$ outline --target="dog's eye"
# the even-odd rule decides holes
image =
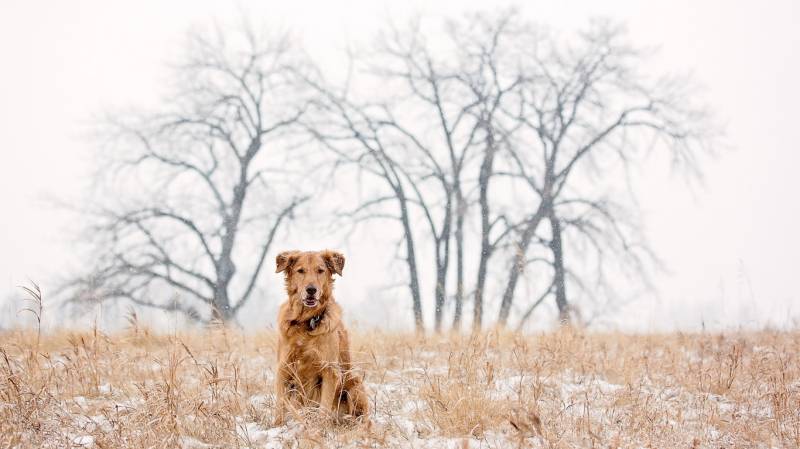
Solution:
[[[305,269],[301,268],[302,269],[298,269],[297,272],[301,274],[304,274],[305,273]]]
[[[321,274],[325,271],[323,269],[319,268],[318,268],[317,272],[320,274]]]

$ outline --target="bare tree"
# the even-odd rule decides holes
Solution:
[[[469,201],[464,184],[464,178],[470,155],[477,153],[487,128],[483,123],[481,108],[485,109],[491,87],[480,85],[485,75],[483,55],[465,46],[461,28],[454,25],[447,31],[448,43],[454,51],[446,58],[433,50],[426,40],[417,20],[406,29],[394,29],[382,38],[377,49],[366,61],[366,75],[391,95],[371,95],[370,100],[357,103],[346,99],[347,87],[336,90],[344,93],[334,100],[336,114],[346,117],[343,128],[349,128],[350,138],[364,142],[365,135],[382,145],[367,150],[374,156],[380,156],[391,170],[381,170],[375,174],[384,179],[395,173],[397,177],[389,182],[393,195],[365,199],[356,211],[366,214],[354,219],[386,217],[376,212],[389,200],[397,199],[401,203],[399,219],[401,223],[411,216],[410,206],[417,211],[428,229],[433,243],[435,279],[434,292],[434,330],[441,331],[444,319],[444,307],[448,297],[447,280],[454,244],[456,268],[454,327],[461,326],[465,290],[465,224]],[[378,159],[358,157],[339,148],[336,152],[352,162],[373,164]],[[404,227],[403,238],[406,242],[406,254],[410,254],[413,229]],[[407,258],[413,286],[419,264]],[[420,307],[415,306],[415,321],[421,322],[421,298]],[[320,88],[331,101],[331,88]],[[422,295],[412,288],[412,299]],[[369,132],[354,129],[359,124]],[[318,133],[320,126],[316,125],[314,132]]]
[[[291,170],[288,148],[293,145],[294,128],[306,109],[304,87],[295,73],[305,68],[286,36],[264,37],[247,27],[235,33],[191,33],[187,58],[175,67],[176,87],[159,112],[113,115],[103,127],[104,143],[98,185],[113,195],[101,199],[94,211],[97,220],[90,229],[99,251],[94,271],[71,282],[75,299],[110,300],[124,298],[140,306],[178,311],[195,320],[231,320],[252,297],[266,257],[278,232],[308,198],[305,192],[280,190],[283,179]],[[163,293],[174,291],[178,296]]]
[[[639,225],[628,220],[635,207],[623,207],[620,199],[606,196],[618,182],[606,173],[628,176],[651,149],[667,149],[675,164],[693,171],[697,166],[696,155],[706,150],[710,134],[706,113],[687,96],[689,81],[677,78],[648,78],[640,72],[646,53],[630,46],[622,29],[597,21],[575,39],[554,39],[508,10],[497,15],[476,14],[447,24],[443,40],[431,40],[418,20],[402,31],[392,27],[365,61],[364,80],[354,89],[351,74],[343,86],[332,86],[306,64],[285,38],[264,41],[245,29],[242,47],[232,47],[221,32],[212,41],[195,34],[189,59],[178,67],[180,85],[164,112],[117,116],[108,123],[107,177],[126,188],[139,185],[138,196],[116,198],[100,210],[94,233],[108,251],[102,254],[93,275],[74,282],[83,298],[125,298],[137,304],[181,312],[194,319],[232,319],[252,295],[267,252],[280,228],[308,198],[308,192],[282,189],[280,180],[307,173],[308,167],[292,167],[293,155],[318,149],[298,140],[310,136],[333,155],[336,168],[344,164],[370,176],[372,192],[341,215],[354,224],[370,220],[390,220],[398,224],[397,249],[408,270],[408,284],[416,329],[425,329],[420,271],[433,267],[433,328],[442,331],[448,299],[454,299],[453,328],[462,323],[468,283],[471,287],[473,330],[483,327],[486,297],[500,289],[498,324],[505,325],[512,313],[517,286],[527,267],[539,266],[535,300],[524,305],[518,325],[523,325],[542,302],[553,295],[561,322],[568,322],[574,309],[570,296],[612,290],[603,262],[617,260],[646,280],[646,262],[656,260],[641,236]],[[499,256],[509,256],[508,279],[498,284],[493,273]],[[152,295],[157,285],[181,294],[180,302]],[[238,249],[257,241],[260,249],[254,253]],[[475,276],[470,283],[466,275],[474,261]],[[237,276],[239,266],[249,268],[245,276]],[[207,305],[209,313],[198,312],[199,304]],[[419,255],[432,248],[431,260]],[[466,248],[476,248],[474,260]]]
[[[711,134],[707,114],[687,96],[689,85],[686,80],[675,78],[647,79],[638,70],[645,58],[645,53],[630,46],[622,29],[598,21],[581,35],[576,45],[560,44],[538,33],[528,33],[519,43],[529,48],[523,86],[518,92],[518,103],[504,112],[520,126],[515,132],[515,144],[507,154],[515,168],[513,176],[523,181],[533,193],[532,213],[515,225],[518,230],[511,270],[502,299],[498,320],[501,325],[507,323],[519,278],[525,268],[529,250],[543,221],[549,221],[554,234],[551,242],[555,255],[556,296],[562,307],[566,305],[561,226],[554,209],[563,198],[574,193],[575,188],[590,182],[589,171],[609,170],[598,166],[614,160],[621,162],[623,171],[632,169],[638,157],[659,146],[668,149],[675,164],[696,171],[696,155],[707,150]],[[614,224],[618,218],[608,210],[596,215]],[[579,229],[591,229],[593,225],[584,221]],[[586,199],[585,204],[599,206]]]
[[[498,24],[474,14],[463,23],[451,22],[445,33],[448,51],[438,50],[427,42],[419,21],[414,21],[408,29],[394,30],[385,38],[370,62],[370,73],[385,87],[391,86],[393,95],[382,99],[373,119],[392,140],[394,146],[407,149],[395,157],[414,194],[412,204],[420,210],[433,238],[435,273],[434,300],[434,330],[441,331],[443,323],[445,302],[448,297],[447,282],[452,250],[451,241],[455,243],[456,276],[454,302],[453,328],[459,328],[462,320],[465,291],[465,225],[471,200],[467,179],[470,160],[480,161],[480,175],[477,202],[486,221],[482,226],[482,253],[475,293],[474,322],[480,323],[488,260],[497,242],[491,235],[503,220],[491,218],[488,189],[492,173],[493,160],[505,136],[497,136],[493,123],[504,96],[513,90],[518,82],[515,78],[506,79],[498,60],[506,23],[513,14],[506,13]]]
[[[482,127],[478,109],[483,98],[479,97],[473,87],[465,83],[464,75],[477,70],[475,56],[464,50],[462,28],[454,24],[446,31],[447,43],[453,51],[450,57],[439,56],[427,42],[418,21],[414,21],[408,29],[400,30],[392,27],[392,33],[382,40],[371,74],[383,82],[396,87],[394,97],[383,102],[385,116],[381,123],[395,131],[411,150],[410,158],[418,160],[408,173],[416,196],[414,204],[420,208],[433,237],[435,270],[434,309],[434,327],[437,332],[442,328],[447,291],[447,279],[451,258],[451,240],[455,242],[456,280],[455,284],[453,328],[459,327],[462,319],[465,290],[465,244],[464,227],[469,202],[463,185],[468,158],[475,150]],[[439,193],[437,202],[430,189],[426,190],[428,180],[433,180]],[[413,119],[409,119],[409,110],[415,112]]]
[[[479,34],[473,36],[469,43],[480,63],[478,71],[463,76],[480,102],[479,119],[484,131],[483,147],[477,182],[480,223],[480,250],[474,295],[473,314],[473,330],[481,329],[483,321],[483,310],[489,260],[508,235],[511,228],[507,226],[501,230],[500,226],[507,225],[507,218],[502,214],[492,215],[492,199],[490,195],[490,185],[495,175],[496,159],[501,149],[509,144],[510,132],[498,122],[506,99],[518,89],[522,80],[518,73],[506,64],[508,39],[513,35],[512,13],[509,12],[492,21],[480,16],[476,17],[473,24]]]
[[[678,165],[695,168],[694,155],[706,149],[707,121],[703,112],[684,96],[689,83],[676,79],[649,80],[637,71],[646,54],[627,45],[623,30],[598,21],[574,42],[551,39],[536,26],[516,20],[513,10],[496,15],[476,15],[448,24],[445,40],[431,45],[418,21],[402,31],[393,28],[367,60],[368,85],[379,85],[379,91],[352,90],[352,77],[341,89],[316,84],[324,117],[305,126],[341,159],[382,180],[389,192],[376,191],[347,215],[356,222],[368,219],[393,219],[399,222],[417,330],[423,327],[419,270],[428,265],[420,262],[418,230],[412,225],[419,216],[431,237],[435,283],[433,292],[434,330],[442,329],[453,247],[456,261],[454,328],[461,324],[465,291],[466,243],[465,227],[473,220],[477,223],[476,275],[473,280],[473,329],[482,327],[486,292],[496,284],[490,275],[491,260],[499,252],[510,252],[512,266],[499,303],[499,324],[505,324],[511,314],[516,288],[526,265],[544,261],[549,270],[539,298],[523,313],[522,324],[543,300],[554,295],[561,321],[568,322],[572,308],[566,291],[584,291],[586,273],[574,266],[585,257],[568,258],[567,248],[596,253],[596,259],[621,258],[643,272],[644,259],[652,258],[647,246],[639,242],[636,226],[625,226],[626,209],[607,199],[595,199],[613,183],[597,174],[609,163],[620,160],[623,174],[634,169],[637,157],[656,147],[667,147]],[[526,191],[518,200],[508,201],[508,189]],[[600,263],[595,270],[606,287]],[[398,213],[387,212],[386,205],[393,204]],[[547,255],[529,256],[544,251]]]
[[[408,191],[409,174],[395,158],[397,148],[392,142],[391,136],[386,134],[387,127],[382,119],[376,119],[372,109],[386,110],[380,106],[353,104],[346,96],[346,91],[341,93],[323,84],[307,79],[320,95],[316,105],[320,113],[318,119],[305,122],[306,129],[328,149],[335,153],[341,162],[353,164],[360,170],[374,176],[389,189],[389,194],[379,194],[345,214],[356,222],[378,219],[397,221],[401,226],[403,245],[405,249],[404,259],[409,273],[409,286],[412,302],[415,327],[418,332],[424,332],[424,326],[416,250],[411,215],[412,200]],[[373,209],[393,201],[397,208],[397,215]]]

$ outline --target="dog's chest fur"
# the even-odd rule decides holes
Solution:
[[[338,356],[327,360],[325,354],[338,354],[338,345],[332,344],[336,340],[335,332],[322,335],[309,335],[306,331],[301,334],[295,334],[290,346],[288,346],[285,360],[286,366],[289,370],[294,388],[304,392],[309,400],[317,400],[318,390],[321,380],[321,374],[324,369],[340,369]]]
[[[322,361],[320,352],[317,345],[312,341],[321,338],[325,338],[325,336],[311,336],[304,332],[297,334],[293,340],[288,350],[287,358],[289,362],[297,365],[297,369],[301,369],[305,367],[319,369],[319,365]]]
[[[325,316],[315,323],[310,324],[308,318],[300,320],[291,320],[285,331],[285,362],[289,363],[298,371],[319,371],[325,364],[338,363],[338,329],[331,326],[331,317]],[[325,359],[332,358],[332,360]]]

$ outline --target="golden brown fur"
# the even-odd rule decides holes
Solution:
[[[368,412],[368,400],[361,378],[352,373],[348,334],[341,319],[342,310],[333,297],[333,274],[341,275],[345,260],[342,254],[331,251],[310,252],[286,251],[276,257],[276,272],[284,272],[288,298],[281,306],[278,317],[278,366],[276,377],[277,422],[282,424],[288,407],[318,406],[334,419],[349,415],[365,419]]]

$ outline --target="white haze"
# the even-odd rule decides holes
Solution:
[[[800,251],[800,175],[800,127],[796,123],[800,92],[800,29],[800,7],[796,1],[748,2],[682,0],[665,3],[587,0],[562,2],[531,1],[517,4],[527,18],[567,32],[584,26],[592,16],[604,16],[627,23],[634,44],[660,47],[660,53],[647,70],[689,72],[706,88],[704,99],[726,126],[726,146],[714,160],[705,160],[703,184],[691,188],[666,168],[652,164],[636,183],[640,203],[645,212],[646,234],[669,270],[656,278],[656,292],[624,307],[602,323],[631,331],[778,326],[797,326],[800,316],[796,278]],[[314,59],[333,76],[342,71],[347,46],[367,44],[388,19],[401,23],[415,13],[440,19],[515,2],[459,1],[248,2],[182,1],[159,2],[53,1],[2,2],[0,9],[0,176],[0,326],[19,324],[22,295],[15,286],[34,280],[40,283],[49,299],[60,274],[78,269],[88,261],[74,235],[81,220],[53,205],[54,199],[77,203],[89,186],[93,149],[88,133],[98,114],[113,109],[156,105],[169,74],[168,63],[181,51],[184,34],[191,26],[238,21],[243,12],[255,22],[286,29],[297,35]],[[391,262],[395,252],[382,227],[367,228],[341,248],[349,255],[344,278],[337,282],[338,297],[349,315],[363,324],[397,328],[411,325],[410,302],[403,287],[389,287],[403,279],[403,265]],[[263,297],[254,299],[241,321],[248,329],[271,325],[275,306],[281,299],[281,279],[269,270],[262,274]],[[119,311],[95,310],[74,323],[53,307],[46,312],[47,325],[115,322]],[[341,246],[343,242],[293,233],[274,248]],[[154,323],[169,327],[180,324],[171,317],[148,314]],[[537,321],[545,322],[553,316],[544,309]],[[425,293],[430,295],[430,279],[423,278]]]

